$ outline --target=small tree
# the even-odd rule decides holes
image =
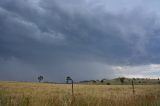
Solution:
[[[105,81],[102,79],[101,82],[102,83]]]
[[[38,80],[40,83],[43,79],[43,76],[39,75],[41,76],[38,76]]]
[[[69,80],[72,80],[70,76],[68,76],[67,75],[66,80],[67,85],[69,82]]]
[[[125,79],[126,78],[122,77],[120,79],[119,77],[121,84],[123,84]]]

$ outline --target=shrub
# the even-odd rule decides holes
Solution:
[[[110,83],[108,82],[105,84],[110,85]]]

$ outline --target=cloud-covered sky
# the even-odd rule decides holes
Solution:
[[[38,75],[43,75],[45,81],[51,81],[64,82],[66,76],[71,76],[75,81],[92,79],[113,78],[121,76],[130,77],[145,77],[158,78],[160,75],[160,9],[160,1],[158,0],[108,0],[1,0],[0,3],[0,80],[36,81]]]

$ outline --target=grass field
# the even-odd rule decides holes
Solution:
[[[84,85],[80,84],[74,85],[74,96],[71,95],[71,85],[67,84],[55,84],[37,83],[33,83],[13,82],[9,82],[1,81],[0,84],[0,106],[160,106],[160,85],[136,85],[135,88],[135,94],[132,93],[132,86],[128,85]]]

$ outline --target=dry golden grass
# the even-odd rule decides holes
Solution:
[[[132,86],[128,85],[79,85],[81,84],[74,85],[74,96],[71,95],[71,85],[65,84],[54,84],[36,83],[32,83],[12,82],[6,82],[2,81],[4,82],[0,82],[0,106],[160,106],[160,85],[136,85],[135,88],[136,91],[134,95],[132,92]]]

